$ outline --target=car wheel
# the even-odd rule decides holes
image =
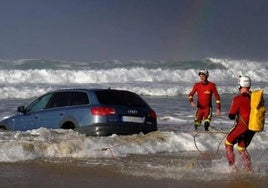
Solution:
[[[65,122],[62,126],[61,128],[64,129],[74,129],[75,127],[73,123],[71,122]]]
[[[1,125],[3,126],[0,125],[0,131],[7,130],[5,126]]]

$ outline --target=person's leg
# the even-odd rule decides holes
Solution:
[[[211,108],[207,108],[205,112],[205,116],[203,117],[205,117],[204,122],[204,127],[205,131],[209,131],[209,129],[208,129],[210,125],[212,114],[212,108],[210,107]]]
[[[246,149],[242,150],[239,150],[239,153],[242,161],[245,167],[248,172],[252,172],[251,158],[249,154]]]
[[[241,140],[241,138],[240,138],[247,129],[246,129],[244,125],[235,125],[231,130],[227,136],[226,139],[225,143],[226,157],[228,162],[231,167],[235,168],[235,157],[233,149],[233,145],[237,143],[237,140]]]
[[[255,132],[250,130],[247,130],[245,134],[244,132],[244,136],[245,148],[247,148],[248,147],[251,141],[255,134]]]
[[[246,170],[249,172],[253,171],[252,170],[251,163],[251,158],[249,154],[246,149],[245,145],[245,141],[243,140],[241,140],[238,144],[238,151],[240,155],[242,161],[244,165]]]
[[[228,142],[227,139],[225,143],[226,157],[229,164],[229,166],[233,166],[235,162],[235,156],[233,150],[233,144]]]
[[[195,130],[197,130],[197,129],[201,124],[201,122],[197,120],[195,120],[194,123]]]
[[[209,129],[208,129],[210,125],[210,120],[209,119],[205,119],[204,123],[204,127],[205,131],[209,131]]]
[[[195,113],[194,126],[196,131],[197,129],[201,124],[203,115],[202,114],[202,110],[197,108]]]

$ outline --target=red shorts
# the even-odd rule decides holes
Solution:
[[[212,108],[210,107],[206,107],[208,108],[197,108],[195,115],[195,121],[199,121],[200,123],[203,119],[204,120],[210,121],[212,116]]]
[[[255,133],[255,132],[248,130],[248,128],[243,124],[237,124],[236,126],[231,129],[230,133],[227,135],[226,139],[229,143],[233,144],[233,145],[237,143],[240,148],[246,148],[250,143]]]

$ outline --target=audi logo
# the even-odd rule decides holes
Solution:
[[[136,110],[128,110],[128,113],[133,114],[137,114],[139,112]]]

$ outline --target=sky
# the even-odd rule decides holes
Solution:
[[[221,58],[243,59],[264,61],[268,60],[268,0],[140,0],[0,0],[0,59],[50,59],[73,60],[111,60],[115,59],[124,60],[196,60],[210,57]]]

